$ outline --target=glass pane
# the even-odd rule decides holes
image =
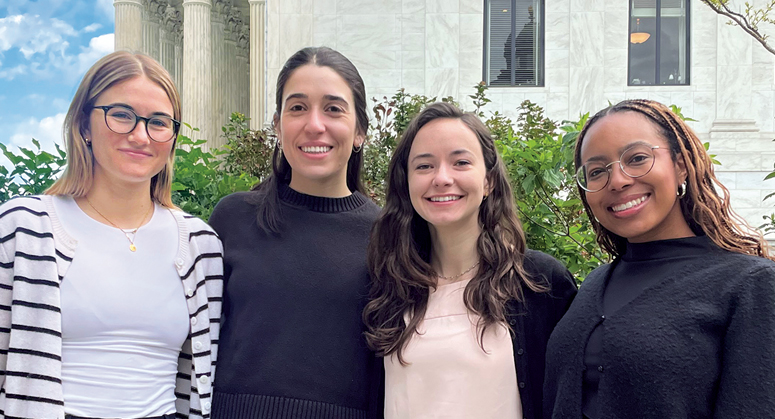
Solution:
[[[487,4],[488,19],[487,48],[487,68],[486,73],[488,84],[492,86],[530,86],[543,85],[543,53],[542,49],[541,0],[490,0]],[[512,3],[516,4],[512,11]]]
[[[677,6],[675,1],[663,1],[661,7],[660,49],[659,78],[659,84],[688,84],[687,64],[687,27],[686,10],[683,3]]]
[[[515,42],[513,66],[515,70],[515,85],[536,85],[536,54],[538,50],[537,46],[536,21],[536,12],[533,0],[518,0],[515,12],[515,25],[517,34]]]
[[[629,66],[629,85],[653,85],[656,81],[656,56],[657,36],[655,36],[656,30],[656,17],[631,17],[630,27],[629,54],[628,60]]]
[[[489,25],[488,26],[489,31],[488,36],[489,43],[488,54],[488,77],[489,85],[498,86],[507,86],[511,84],[511,14],[512,10],[511,5],[511,0],[490,0],[488,6]]]

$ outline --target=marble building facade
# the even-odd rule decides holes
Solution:
[[[301,47],[321,44],[339,50],[354,62],[365,80],[368,97],[392,96],[400,87],[414,94],[455,97],[460,103],[469,104],[474,85],[483,79],[484,0],[116,0],[116,46],[140,49],[158,57],[172,71],[182,89],[185,121],[206,129],[199,136],[211,140],[230,111],[242,111],[251,117],[254,128],[269,121],[274,110],[274,83],[284,60]],[[738,27],[732,27],[698,0],[690,0],[690,84],[681,86],[627,86],[629,1],[621,0],[544,0],[545,24],[544,40],[545,78],[544,87],[500,87],[487,90],[491,100],[484,112],[498,111],[513,118],[521,101],[528,99],[545,107],[548,116],[557,120],[571,119],[627,98],[646,98],[680,106],[684,114],[698,121],[690,123],[702,140],[710,142],[710,150],[723,165],[717,167],[717,176],[731,190],[733,208],[753,225],[762,224],[762,215],[775,212],[775,197],[764,203],[762,198],[775,189],[775,180],[762,181],[775,162],[775,58]],[[133,28],[127,29],[120,7],[135,7]],[[204,46],[186,47],[189,34]],[[190,33],[185,30],[189,14],[192,20]],[[209,25],[200,19],[210,12]],[[159,3],[155,12],[147,6]]]

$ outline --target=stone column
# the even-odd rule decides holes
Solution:
[[[226,57],[225,32],[225,19],[231,4],[223,0],[214,0],[211,18],[212,30],[212,102],[212,125],[214,133],[211,144],[219,146],[224,143],[221,128],[228,122],[229,114],[226,104],[226,84],[225,75],[228,64]]]
[[[199,132],[190,133],[194,139],[204,139],[212,142],[214,138],[211,126],[212,100],[212,66],[211,11],[212,5],[211,0],[183,0],[183,97],[183,121],[189,123],[192,127],[199,128]]]
[[[240,29],[240,32],[237,44],[237,58],[238,64],[237,68],[238,74],[237,79],[239,107],[241,113],[248,115],[250,110],[249,99],[250,70],[249,61],[249,44],[250,36],[247,26],[243,25]]]
[[[179,81],[176,77],[176,50],[175,46],[177,38],[176,27],[179,23],[179,12],[171,5],[167,4],[164,11],[164,14],[161,20],[160,33],[161,42],[160,43],[160,62],[168,71],[179,88]]]
[[[226,87],[225,91],[227,96],[226,100],[227,108],[227,112],[239,112],[237,77],[238,73],[237,68],[238,63],[237,58],[237,41],[239,34],[239,27],[241,24],[239,13],[236,9],[232,9],[228,16],[226,26],[226,54],[228,65],[226,73]]]
[[[175,51],[175,72],[173,76],[182,98],[183,93],[183,81],[182,77],[183,65],[183,28],[182,19],[176,23],[174,27]]]
[[[141,0],[114,0],[115,18],[115,38],[114,45],[116,50],[141,51],[143,46],[143,4]]]
[[[164,10],[164,8],[158,0],[147,0],[145,5],[143,23],[143,52],[158,61],[160,60],[160,18]]]
[[[250,36],[249,49],[250,73],[249,77],[250,93],[249,102],[250,116],[250,128],[256,130],[261,129],[264,123],[265,107],[265,52],[264,38],[265,34],[266,0],[249,0],[250,10]]]

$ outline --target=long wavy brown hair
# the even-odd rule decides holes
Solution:
[[[718,247],[734,252],[754,255],[775,260],[769,253],[768,245],[759,231],[751,228],[749,224],[731,209],[728,189],[716,179],[712,161],[702,143],[690,127],[664,104],[649,100],[624,100],[600,111],[587,121],[579,135],[575,150],[575,164],[577,169],[581,164],[581,147],[590,128],[607,115],[624,112],[635,112],[644,116],[655,125],[662,136],[668,142],[673,162],[680,154],[685,162],[687,174],[685,195],[680,200],[682,214],[694,233],[707,235]],[[595,218],[586,198],[586,192],[579,187],[579,192],[587,214],[595,230],[599,245],[616,258],[626,253],[626,239],[613,233],[600,224]]]
[[[396,149],[389,164],[385,207],[373,228],[367,254],[367,261],[372,279],[370,297],[362,316],[367,328],[366,336],[369,346],[382,357],[396,353],[400,362],[405,365],[402,351],[415,332],[426,311],[430,290],[436,288],[436,274],[430,264],[432,242],[428,223],[414,211],[409,195],[407,164],[410,150],[417,133],[429,122],[442,118],[457,119],[463,122],[477,137],[481,146],[491,192],[480,206],[478,218],[482,228],[476,244],[480,267],[465,289],[463,302],[470,311],[480,316],[478,327],[480,347],[486,329],[496,323],[506,321],[506,303],[510,300],[523,301],[523,285],[536,292],[548,291],[548,284],[530,278],[523,268],[526,245],[525,236],[514,208],[514,199],[504,165],[498,154],[489,131],[475,114],[465,113],[450,103],[435,103],[425,109],[412,120]],[[410,314],[409,325],[404,321],[404,314]]]

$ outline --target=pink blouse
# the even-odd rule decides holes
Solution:
[[[427,311],[418,328],[419,333],[414,335],[403,351],[403,359],[410,364],[402,366],[395,354],[385,358],[386,383],[385,400],[385,419],[423,419],[427,418],[464,419],[506,419],[523,418],[517,382],[512,343],[507,327],[501,324],[488,328],[483,338],[484,350],[480,347],[476,325],[479,317],[469,312],[464,304],[463,296],[465,287],[469,280],[440,286],[430,294]]]

